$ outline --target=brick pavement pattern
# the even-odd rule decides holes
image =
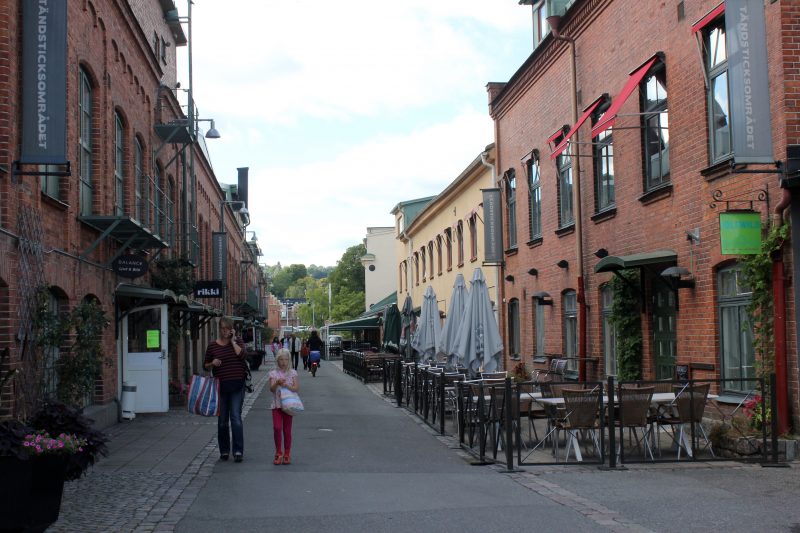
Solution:
[[[191,414],[184,407],[161,414],[138,415],[134,421],[117,424],[109,431],[111,452],[108,458],[103,458],[80,480],[65,484],[59,520],[47,530],[52,533],[121,532],[154,532],[173,531],[176,524],[185,514],[211,475],[218,460],[216,431],[217,423],[216,418],[206,418]],[[274,359],[253,373],[255,393],[246,395],[243,410],[244,419],[267,383],[267,373],[274,365]]]

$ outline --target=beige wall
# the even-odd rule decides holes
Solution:
[[[396,290],[395,231],[394,227],[368,227],[366,236],[364,240],[367,252],[366,260],[362,260],[365,270],[365,310],[369,310],[371,305],[381,300]]]
[[[481,266],[484,258],[482,194],[481,189],[492,187],[494,180],[492,169],[482,164],[480,153],[455,180],[443,191],[408,225],[404,224],[404,231],[399,232],[400,226],[395,227],[397,264],[395,277],[398,290],[398,305],[402,307],[406,293],[410,292],[414,306],[420,307],[426,287],[431,286],[436,294],[440,311],[447,313],[453,286],[457,274],[462,274],[468,287],[475,268],[480,267],[486,280],[491,300],[497,304],[497,266]],[[458,259],[456,231],[459,220],[463,226],[464,257],[461,263]],[[469,223],[474,218],[477,244],[474,256],[471,252]],[[446,238],[448,228],[452,233],[452,260],[448,269]],[[433,255],[434,263],[432,273],[428,251],[430,242],[433,242]],[[489,164],[495,159],[493,147],[485,153]],[[438,258],[437,245],[439,236],[442,242],[441,267]],[[415,252],[419,258],[419,277],[414,266]],[[404,260],[409,266],[407,276],[401,275]],[[425,246],[425,271],[423,275],[421,255]],[[402,215],[398,211],[395,215],[396,220]]]

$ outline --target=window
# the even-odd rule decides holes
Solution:
[[[547,0],[542,0],[541,2],[532,4],[533,14],[532,13],[533,26],[533,41],[534,47],[538,46],[549,32],[550,28],[546,20],[548,15]]]
[[[610,127],[598,134],[592,146],[593,151],[595,182],[595,204],[596,212],[603,212],[615,206],[615,199],[614,171],[613,160],[613,128]],[[595,115],[595,123],[601,118],[602,113]]]
[[[167,47],[168,46],[166,42],[163,38],[160,38],[160,57],[162,61],[162,63],[166,65],[167,63],[167,57],[166,53]]]
[[[419,284],[419,253],[415,252],[413,257],[414,269],[413,274],[414,272],[414,284],[418,286]]]
[[[168,237],[169,243],[172,244],[176,242],[175,229],[175,204],[174,200],[175,196],[175,185],[173,177],[169,175],[167,182],[166,199],[167,221],[167,228],[165,232]]]
[[[707,29],[704,37],[707,75],[710,86],[708,93],[709,135],[711,162],[716,162],[728,156],[731,152],[730,114],[728,84],[728,68],[724,19],[722,18]]]
[[[58,386],[58,361],[60,357],[60,346],[46,346],[44,349],[42,367],[42,375],[43,397],[52,398],[56,397]],[[55,293],[50,290],[45,294],[46,302],[46,312],[51,315],[56,316],[62,311],[62,304],[67,304],[59,299]]]
[[[162,170],[157,162],[154,169],[154,182],[155,186],[154,195],[154,213],[153,222],[154,226],[153,231],[156,235],[161,235],[162,230],[165,229],[162,225],[164,221],[163,216],[163,211],[164,207],[162,204],[162,192],[163,188],[162,177]]]
[[[146,224],[147,211],[146,204],[146,179],[144,175],[144,152],[141,144],[138,138],[134,141],[134,169],[135,191],[135,216],[136,220],[143,224]]]
[[[437,272],[440,277],[442,275],[443,265],[443,249],[442,251],[443,243],[442,235],[438,235],[436,241],[437,263]]]
[[[115,113],[115,141],[114,145],[115,161],[114,173],[115,181],[115,201],[114,206],[116,216],[120,216],[124,215],[124,125],[121,117],[119,113]]]
[[[452,268],[452,229],[448,227],[445,231],[445,239],[446,253],[447,269],[449,272]]]
[[[535,347],[535,355],[538,357],[543,357],[545,353],[545,320],[544,311],[546,306],[542,304],[542,301],[538,298],[533,298],[534,306],[534,311]]]
[[[568,371],[577,372],[578,368],[577,359],[577,300],[575,291],[569,290],[564,293],[562,298],[563,312],[563,350],[564,356],[567,360],[566,368]]]
[[[58,175],[49,174],[47,173],[56,172],[60,169],[58,165],[39,165],[39,171],[43,173],[40,177],[40,184],[42,193],[54,199],[60,199],[60,180]]]
[[[718,271],[718,298],[720,329],[720,340],[722,375],[723,379],[743,379],[756,377],[755,366],[755,354],[753,346],[753,333],[751,320],[747,312],[747,306],[751,299],[752,293],[750,288],[743,285],[743,281],[740,269],[735,266]],[[740,392],[752,390],[755,386],[755,382],[746,383],[726,382],[722,385],[725,390]]]
[[[474,214],[469,217],[468,223],[469,234],[470,244],[470,257],[471,261],[477,260],[478,252],[477,220],[477,215]]]
[[[529,226],[530,240],[541,238],[542,234],[541,209],[541,195],[539,162],[538,157],[533,157],[527,161],[527,167],[529,183]]]
[[[510,299],[508,306],[508,349],[511,356],[515,358],[519,356],[521,350],[520,347],[520,331],[519,300],[515,299]]]
[[[571,147],[569,144],[564,151],[557,158],[558,183],[559,205],[559,228],[564,228],[574,224],[574,220],[572,200],[572,194],[573,181],[571,159]]]
[[[668,181],[670,169],[669,154],[668,106],[666,86],[666,69],[663,63],[658,61],[641,83],[643,135],[645,166],[645,190],[648,191],[658,187]]]
[[[420,250],[421,263],[422,281],[426,281],[427,277],[427,270],[426,249],[424,245]]]
[[[429,241],[428,246],[429,270],[429,278],[433,280],[435,268],[434,259],[434,248],[433,241]]]
[[[463,230],[463,223],[460,219],[457,224],[456,232],[457,246],[457,264],[459,267],[464,265],[464,253]]]
[[[398,274],[399,278],[398,283],[399,293],[404,292],[405,274],[405,261],[400,263],[398,270]]]
[[[613,289],[608,285],[601,289],[601,312],[602,332],[603,352],[605,364],[605,372],[606,376],[617,376],[616,363],[616,328],[611,322],[612,311],[613,307]]]
[[[93,103],[92,96],[92,86],[88,75],[85,70],[79,69],[79,113],[78,166],[80,197],[80,214],[83,216],[92,215],[92,204],[93,194],[92,173],[93,156],[92,151],[92,132],[93,124],[92,107]]]
[[[516,233],[516,181],[515,172],[512,168],[505,173],[506,195],[508,221],[508,244],[509,248],[513,248],[517,246]]]

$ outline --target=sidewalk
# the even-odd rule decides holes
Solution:
[[[77,481],[65,484],[60,516],[48,532],[128,531],[137,532],[172,531],[177,523],[185,514],[211,475],[218,460],[216,430],[218,420],[214,417],[203,417],[191,414],[184,407],[172,409],[168,413],[138,414],[134,420],[119,423],[107,430],[110,440],[108,457],[101,458],[86,476]],[[273,359],[253,373],[254,393],[246,395],[243,410],[243,418],[247,415],[267,384],[267,374],[274,366]]]

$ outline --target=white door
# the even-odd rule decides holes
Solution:
[[[134,308],[124,317],[122,325],[123,339],[123,381],[136,385],[135,413],[160,412],[167,412],[169,407],[168,388],[168,313],[166,304],[161,304]]]

